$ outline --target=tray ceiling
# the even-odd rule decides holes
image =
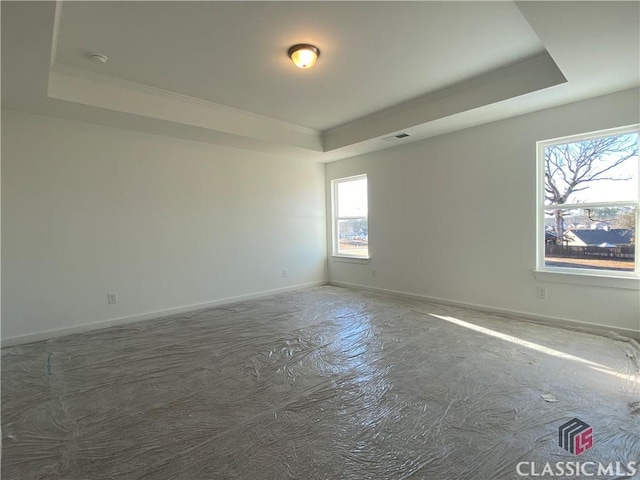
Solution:
[[[637,2],[247,2],[2,2],[3,107],[13,108],[284,155],[327,161],[398,144],[380,139],[401,131],[409,133],[406,142],[585,98],[635,87],[640,83],[640,14]],[[316,67],[306,71],[295,68],[285,54],[290,45],[302,42],[315,44],[322,52]],[[110,57],[106,65],[90,61],[88,53],[100,52]]]

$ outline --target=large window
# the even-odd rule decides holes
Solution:
[[[538,143],[539,190],[538,237],[539,270],[637,277],[640,271],[637,253],[640,169],[638,158],[639,130],[637,126],[547,141]]]
[[[356,176],[332,180],[333,210],[333,255],[340,256],[362,258],[369,258],[368,241],[368,209],[367,178],[366,174]]]

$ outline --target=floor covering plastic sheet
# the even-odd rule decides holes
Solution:
[[[517,470],[529,475],[533,461],[540,472],[546,462],[640,462],[640,390],[638,380],[638,344],[625,338],[590,334],[528,323],[511,318],[336,287],[318,287],[215,308],[3,349],[2,354],[2,479],[400,479],[404,478],[485,480],[519,478]],[[593,428],[593,446],[577,456],[559,446],[559,427],[576,417]]]

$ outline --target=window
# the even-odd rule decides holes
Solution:
[[[368,209],[367,176],[362,175],[332,180],[333,210],[333,255],[360,258],[369,258],[368,241]]]
[[[637,253],[640,170],[638,158],[639,128],[635,126],[553,140],[538,142],[538,170],[539,174],[538,205],[538,270],[606,276],[624,276],[637,277],[640,271]]]

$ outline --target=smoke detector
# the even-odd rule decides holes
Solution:
[[[90,55],[89,53],[89,58],[93,61],[97,63],[101,63],[104,64],[108,61],[108,57],[106,55],[98,53],[91,53]]]

